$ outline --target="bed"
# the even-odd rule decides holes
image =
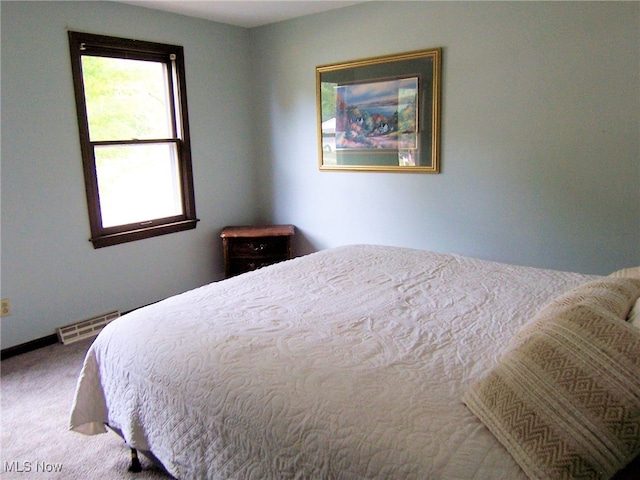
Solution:
[[[321,251],[188,291],[122,316],[105,327],[88,350],[78,383],[70,418],[70,430],[89,435],[106,432],[106,425],[121,434],[129,447],[152,454],[173,477],[183,479],[481,479],[570,478],[585,467],[591,478],[608,478],[640,454],[640,330],[636,327],[640,281],[625,273],[604,277],[510,265],[449,254],[375,245],[351,245]],[[553,329],[586,332],[587,350],[594,344],[598,350],[572,370],[594,369],[598,394],[624,415],[612,428],[606,404],[591,405],[583,392],[561,385],[559,396],[545,382],[563,381],[536,364],[523,374],[512,366],[526,364],[527,350],[535,350],[536,340],[559,336]],[[615,341],[602,341],[583,318],[586,310],[616,328]],[[553,429],[563,408],[569,412],[568,439]],[[549,400],[552,407],[530,404]]]

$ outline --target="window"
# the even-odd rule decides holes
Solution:
[[[197,221],[195,209],[188,123],[183,47],[75,32],[69,32],[71,58],[92,243],[97,248],[195,228]]]

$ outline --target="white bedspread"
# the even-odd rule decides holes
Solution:
[[[411,249],[359,245],[326,250],[196,289],[125,315],[105,328],[87,353],[71,416],[71,430],[88,434],[104,432],[105,423],[121,431],[131,447],[152,451],[171,474],[180,479],[473,479],[517,479],[525,476],[509,454],[459,400],[469,384],[493,366],[510,338],[540,307],[565,291],[595,277],[580,274],[520,267]]]

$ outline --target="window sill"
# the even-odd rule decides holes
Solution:
[[[123,232],[100,235],[90,239],[95,249],[139,240],[172,233],[193,229],[195,229],[199,219],[191,219],[189,220],[183,220],[166,224],[145,227],[134,230],[130,230]]]

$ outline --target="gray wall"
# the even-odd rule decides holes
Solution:
[[[381,243],[452,252],[520,264],[601,274],[626,265],[640,265],[640,4],[636,2],[375,2],[251,30],[253,63],[258,72],[258,110],[263,112],[255,146],[262,179],[263,216],[298,226],[300,248],[310,250],[357,242]],[[436,175],[338,172],[319,172],[317,167],[314,66],[434,47],[443,47],[442,174]]]
[[[2,2],[2,182],[1,279],[2,297],[10,297],[13,314],[2,319],[2,349],[54,333],[56,327],[113,309],[125,311],[220,278],[223,270],[218,236],[223,225],[254,220],[253,173],[250,158],[248,41],[245,29],[109,2]],[[195,230],[95,250],[88,240],[90,236],[66,30],[74,30],[184,45],[197,213],[201,220]]]
[[[222,270],[218,233],[224,225],[260,221],[296,224],[298,253],[354,242],[391,244],[459,253],[520,264],[597,273],[640,263],[640,4],[636,2],[471,2],[374,2],[250,30],[109,2],[2,2],[1,295],[11,299],[14,315],[2,319],[2,349],[48,335],[58,326],[114,308],[124,311],[220,278]],[[196,230],[95,250],[90,243],[66,32],[70,29],[183,45],[185,49],[197,212],[201,221]],[[317,167],[314,70],[317,65],[433,47],[443,47],[442,173],[438,175],[320,172]]]

